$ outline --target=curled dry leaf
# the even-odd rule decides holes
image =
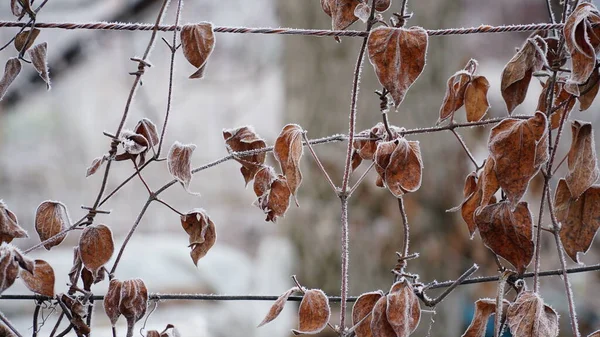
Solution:
[[[263,209],[267,215],[266,221],[270,221],[275,222],[278,217],[283,217],[289,206],[291,195],[291,189],[288,185],[287,181],[285,177],[280,174],[272,183],[269,193],[266,199],[266,204]]]
[[[142,118],[137,124],[133,132],[140,135],[144,137],[150,147],[159,145],[159,137],[156,125],[148,118]]]
[[[273,182],[277,179],[277,175],[272,167],[268,166],[264,166],[258,170],[254,177],[254,181],[253,188],[256,195],[259,200],[256,202],[260,205],[261,202],[260,199],[264,197],[268,196],[268,192],[271,190],[271,186]]]
[[[132,279],[130,280],[126,280],[122,282],[120,295],[119,308],[120,313],[127,319],[128,331],[127,336],[132,337],[134,329],[135,323],[141,319],[145,314],[147,309],[148,295],[148,291],[142,279]]]
[[[376,303],[380,299],[384,296],[383,292],[379,291],[365,293],[359,296],[355,303],[353,307],[352,314],[352,322],[355,327],[356,325],[355,332],[357,337],[373,337],[371,330],[372,312]]]
[[[364,23],[366,23],[369,19],[371,13],[371,9],[368,3],[360,3],[355,7],[354,11],[354,15]]]
[[[596,185],[590,187],[578,198],[572,196],[565,179],[561,179],[558,184],[555,196],[556,218],[562,225],[560,229],[559,235],[564,248],[569,257],[579,264],[578,253],[585,253],[589,250],[600,225],[600,186]]]
[[[566,177],[566,182],[574,199],[578,198],[591,186],[597,181],[600,174],[600,170],[597,164],[594,136],[591,123],[573,121],[571,129],[572,131],[572,141],[567,160],[569,172]]]
[[[189,186],[192,179],[192,171],[191,159],[193,152],[196,148],[196,145],[192,144],[182,144],[176,141],[171,147],[167,157],[168,169],[172,176],[182,184],[185,190],[189,192]]]
[[[45,296],[54,297],[55,274],[53,269],[45,260],[34,260],[35,267],[32,273],[26,270],[21,270],[20,277],[24,282],[28,289],[35,293]]]
[[[126,153],[130,155],[129,158],[133,158],[134,156],[139,155],[147,151],[149,147],[149,143],[147,139],[142,135],[135,132],[131,130],[123,130],[120,137],[121,143]]]
[[[269,311],[263,320],[257,327],[260,327],[276,319],[283,309],[289,297],[295,292],[301,291],[298,287],[295,287],[290,289],[285,292],[274,302]]]
[[[66,237],[67,233],[57,236],[56,235],[67,229],[71,226],[71,221],[66,207],[63,203],[56,201],[45,201],[40,204],[36,210],[35,225],[36,230],[42,242],[55,236],[57,237],[43,246],[48,250],[55,246],[59,245]]]
[[[425,67],[428,42],[428,37],[427,33],[423,28],[417,27],[412,27],[408,29],[400,28],[379,27],[370,31],[367,43],[369,59],[375,70],[380,83],[390,92],[395,104],[396,108],[401,104],[408,90],[417,79]]]
[[[584,111],[588,109],[591,105],[596,97],[600,87],[600,71],[597,69],[595,69],[590,76],[588,80],[585,84],[579,86],[580,96],[576,98],[580,101],[580,111]]]
[[[330,310],[328,297],[326,295],[322,290],[316,289],[311,289],[306,291],[300,304],[298,313],[299,317],[299,324],[297,330],[291,330],[295,334],[315,334],[320,332],[326,327],[330,317]]]
[[[469,83],[471,74],[464,70],[460,70],[448,79],[446,91],[440,111],[438,123],[447,119],[453,117],[454,113],[464,105],[465,94],[466,88]]]
[[[567,79],[561,78],[554,85],[554,91],[553,95],[554,99],[552,106],[553,111],[550,118],[551,128],[555,129],[559,128],[562,119],[564,115],[570,113],[575,104],[575,100],[571,94],[566,91],[563,82]],[[552,81],[548,80],[544,85],[543,89],[539,97],[537,110],[546,114],[548,113],[548,109],[547,105],[549,96],[548,90]]]
[[[41,30],[35,28],[31,30],[30,29],[22,31],[15,36],[14,45],[15,49],[20,52],[23,50],[28,50],[32,46],[39,34]]]
[[[77,285],[77,283],[81,273],[83,265],[79,254],[79,250],[78,246],[74,246],[76,247],[73,247],[73,264],[68,274],[70,283],[72,285]]]
[[[196,72],[189,76],[190,79],[203,78],[206,63],[214,48],[215,42],[215,38],[212,23],[206,23],[190,24],[184,25],[181,31],[181,43],[184,55],[190,64],[198,69]]]
[[[506,194],[511,206],[515,207],[525,193],[531,179],[548,159],[548,138],[547,121],[544,113],[536,112],[535,116],[525,120],[513,119],[509,118],[502,121],[491,130],[488,145],[491,157],[495,163],[494,170],[500,186]]]
[[[199,259],[205,256],[215,243],[217,238],[216,229],[214,224],[210,219],[205,210],[201,209],[194,209],[181,216],[181,223],[183,228],[189,236],[189,246],[191,249],[191,257],[196,267]]]
[[[0,244],[4,242],[9,243],[15,238],[27,238],[28,236],[27,232],[18,224],[18,220],[15,214],[7,208],[7,205],[0,199]]]
[[[468,122],[480,121],[490,108],[490,106],[487,95],[490,85],[488,80],[483,76],[475,76],[466,87],[465,96],[465,106]]]
[[[225,140],[227,149],[229,153],[234,152],[238,152],[258,150],[266,148],[266,142],[258,136],[251,126],[245,126],[234,129],[223,130],[223,136]],[[235,160],[239,162],[242,166],[240,170],[244,178],[246,185],[252,180],[265,161],[266,157],[266,151],[245,156],[236,156]]]
[[[475,302],[475,310],[473,318],[469,326],[465,332],[461,337],[485,337],[486,335],[487,322],[488,322],[490,316],[496,312],[496,300],[490,299],[480,299]],[[506,300],[503,301],[504,306],[503,313],[503,318],[506,314],[507,308],[510,303]]]
[[[543,300],[538,294],[531,291],[522,291],[515,301],[509,306],[507,314],[507,322],[513,337],[530,337],[534,336],[557,337],[559,331],[558,320],[558,316],[554,309],[547,305],[545,305]]]
[[[375,10],[381,12],[383,12],[390,8],[392,0],[375,0]]]
[[[119,307],[121,296],[121,292],[122,282],[117,279],[112,279],[109,284],[109,286],[104,298],[104,308],[105,312],[114,328],[121,314]]]
[[[596,55],[599,50],[600,44],[600,29],[591,25],[600,23],[600,14],[594,5],[591,3],[584,2],[579,4],[573,12],[569,16],[563,28],[567,50],[569,51],[572,61],[572,68],[571,75],[566,84],[566,90],[576,96],[580,95],[578,85],[585,84],[594,70],[596,62]]]
[[[394,196],[399,197],[408,192],[414,192],[420,188],[422,177],[422,168],[423,168],[420,149],[418,141],[409,141],[404,138],[398,138],[394,140],[386,142],[380,142],[377,147],[374,157],[376,170],[387,188]]]
[[[35,265],[33,261],[23,255],[17,248],[10,244],[6,243],[0,243],[0,294],[13,284],[19,274],[19,268],[33,273]]]
[[[532,216],[528,208],[528,204],[524,202],[518,203],[515,209],[511,211],[511,205],[506,201],[489,205],[476,212],[475,221],[480,232],[484,244],[496,254],[509,262],[516,267],[518,272],[522,274],[530,263],[533,257],[534,249]]]
[[[526,96],[527,92],[533,73],[541,70],[546,63],[546,44],[542,39],[535,37],[528,38],[521,48],[504,67],[501,80],[501,90],[509,115],[513,112],[515,108],[523,102]]]
[[[95,277],[98,273],[98,270],[110,260],[114,251],[114,244],[112,232],[110,228],[102,223],[98,225],[90,225],[83,230],[79,240],[79,253],[83,264]]]
[[[370,323],[371,332],[373,337],[397,337],[394,329],[388,320],[387,315],[387,311],[388,301],[386,296],[382,296],[376,303],[372,311],[371,325]]]
[[[359,0],[321,0],[321,4],[322,8],[327,15],[331,17],[332,21],[332,30],[343,30],[345,29],[357,20],[357,18],[354,13],[356,8],[362,2]]]
[[[416,330],[420,320],[421,314],[420,303],[418,298],[415,294],[412,286],[404,277],[392,286],[388,295],[387,296],[387,304],[386,313],[388,322],[392,327],[395,332],[397,337],[407,337]]]
[[[107,156],[103,155],[103,156],[95,158],[87,169],[86,172],[86,177],[88,177],[96,173],[99,168],[103,165],[103,163],[107,161]]]
[[[15,57],[7,60],[2,78],[0,80],[0,99],[1,101],[8,90],[9,87],[16,78],[20,72],[22,67],[19,59]]]
[[[84,290],[89,291],[91,291],[91,286],[100,282],[104,280],[106,276],[106,273],[104,268],[99,269],[96,274],[94,277],[94,275],[91,271],[86,268],[82,268],[81,274],[81,278],[83,282]]]
[[[368,160],[373,160],[377,147],[378,143],[383,139],[387,138],[387,133],[385,127],[383,123],[380,122],[370,129],[365,130],[360,132],[353,142],[353,147],[361,159]]]
[[[302,181],[302,174],[299,167],[301,158],[303,153],[302,134],[304,132],[300,126],[295,124],[289,124],[284,127],[276,140],[273,152],[280,165],[283,175],[289,187],[291,194],[295,196]]]
[[[35,69],[46,84],[49,91],[51,87],[47,59],[47,44],[48,43],[44,42],[39,44],[28,50],[28,53],[31,59],[31,61]]]
[[[84,320],[87,316],[87,306],[82,303],[80,299],[72,298],[64,293],[60,298],[70,312],[72,318],[70,322],[73,326],[77,336],[89,336],[90,332],[90,327],[86,324]]]

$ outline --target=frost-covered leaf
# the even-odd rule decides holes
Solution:
[[[19,59],[15,57],[7,60],[2,78],[0,80],[0,99],[1,101],[8,90],[9,87],[16,78],[20,72],[22,67]]]
[[[359,137],[355,137],[353,144],[353,148],[354,148],[359,157],[365,160],[373,160],[377,147],[378,143],[386,137],[387,137],[387,133],[385,127],[383,123],[380,122],[370,129],[365,130],[358,133]]]
[[[356,325],[355,332],[357,337],[373,337],[371,330],[372,312],[376,303],[380,299],[384,296],[383,292],[379,291],[364,293],[359,296],[353,307],[352,314],[352,322],[355,327]]]
[[[387,313],[387,309],[388,301],[385,295],[378,300],[373,308],[371,322],[370,326],[372,335],[374,337],[398,337],[396,334],[394,329],[388,320]]]
[[[181,223],[183,228],[189,236],[189,246],[191,249],[190,255],[196,267],[199,259],[205,256],[215,243],[217,238],[216,229],[214,224],[210,219],[205,210],[201,209],[194,209],[181,216]]]
[[[409,141],[404,138],[399,138],[386,142],[380,142],[377,147],[374,157],[376,171],[382,179],[388,189],[395,197],[399,197],[406,193],[418,190],[421,184],[423,167],[420,149],[418,141]]]
[[[509,306],[507,314],[507,322],[513,337],[535,337],[539,336],[550,337],[557,337],[559,332],[558,320],[558,316],[554,309],[544,304],[543,300],[538,294],[531,291],[522,291],[514,302]]]
[[[78,246],[74,246],[76,247],[73,247],[73,265],[70,270],[68,274],[70,283],[72,285],[76,285],[80,276],[81,271],[83,266],[80,255],[79,254],[79,250]]]
[[[272,321],[277,318],[283,309],[289,297],[295,292],[301,291],[298,287],[295,287],[290,289],[285,292],[274,302],[269,311],[263,320],[258,326],[258,328]]]
[[[140,135],[144,137],[150,147],[159,145],[159,137],[156,125],[148,118],[142,118],[137,124],[133,132]]]
[[[110,228],[102,223],[98,225],[90,225],[83,230],[79,240],[79,252],[83,264],[95,277],[97,274],[99,269],[109,261],[114,251],[114,244],[112,232]]]
[[[9,243],[15,238],[27,238],[28,236],[27,232],[18,224],[18,220],[15,214],[7,208],[7,205],[0,199],[0,244],[3,242]]]
[[[15,49],[20,52],[23,50],[28,50],[32,46],[39,34],[40,30],[36,28],[32,29],[32,30],[28,29],[21,32],[16,35],[14,42]]]
[[[580,101],[580,111],[584,111],[588,109],[592,104],[600,88],[600,71],[597,69],[592,72],[592,73],[588,79],[587,83],[579,86],[580,96],[576,98]]]
[[[490,105],[488,101],[487,95],[490,85],[488,80],[483,76],[475,76],[467,86],[465,92],[465,106],[468,122],[475,122],[481,120],[490,108]]]
[[[47,59],[47,43],[43,42],[35,46],[27,51],[31,59],[31,61],[35,69],[46,84],[49,91],[51,87]]]
[[[197,68],[196,72],[189,76],[190,79],[203,78],[207,61],[214,48],[215,42],[215,38],[212,24],[204,22],[205,23],[191,24],[184,25],[181,31],[181,43],[184,55],[190,64]]]
[[[566,181],[573,198],[576,199],[598,180],[600,176],[600,170],[597,164],[594,136],[591,123],[573,121],[571,129],[572,131],[572,143],[568,154],[567,161],[569,171],[566,177]]]
[[[278,217],[283,217],[289,206],[291,195],[291,189],[288,185],[287,181],[285,177],[280,175],[272,182],[269,194],[266,198],[266,204],[263,209],[267,215],[266,221],[270,221],[275,222]]]
[[[554,88],[552,108],[552,113],[550,117],[550,121],[552,129],[555,129],[559,128],[564,115],[569,113],[573,108],[575,104],[575,100],[572,95],[565,90],[565,86],[562,82],[566,80],[565,78],[559,78],[553,86]],[[543,89],[539,97],[537,110],[545,114],[548,114],[548,91],[553,81],[548,80],[544,85]]]
[[[228,152],[238,152],[258,150],[266,148],[266,143],[263,139],[259,137],[251,126],[245,126],[234,129],[223,130],[223,134]],[[236,156],[235,158],[242,166],[240,170],[244,178],[246,185],[252,180],[265,161],[266,157],[266,151],[244,156]]]
[[[463,106],[465,101],[465,95],[466,89],[469,83],[471,74],[464,70],[460,70],[448,79],[446,91],[440,111],[438,122],[439,123],[449,118],[452,118],[455,112]]]
[[[103,163],[107,161],[107,156],[103,155],[103,156],[95,158],[87,169],[86,172],[86,177],[88,177],[96,173],[98,169],[102,166]]]
[[[45,296],[54,297],[55,274],[53,268],[45,260],[34,260],[35,267],[32,273],[26,270],[21,270],[20,277],[24,282],[28,289],[35,293]]]
[[[487,323],[490,316],[495,313],[496,309],[496,304],[495,300],[489,299],[480,299],[475,302],[475,310],[473,318],[469,326],[465,332],[461,337],[485,337],[486,333]]]
[[[292,330],[293,334],[315,334],[320,332],[326,327],[330,317],[330,310],[328,297],[326,295],[322,290],[316,289],[311,289],[306,291],[300,304],[298,313],[299,319],[298,329]]]
[[[145,314],[147,309],[148,295],[148,291],[143,280],[138,278],[138,279],[125,280],[122,282],[120,295],[119,310],[122,315],[126,318],[128,327],[128,336],[132,336],[134,329],[135,323],[141,319]]]
[[[360,0],[321,0],[321,4],[322,8],[327,15],[331,17],[332,21],[332,30],[343,30],[345,29],[357,20],[357,18],[354,13],[356,8],[361,2]]]
[[[368,54],[370,62],[374,67],[379,81],[390,93],[397,109],[404,99],[406,93],[422,72],[425,66],[428,42],[428,37],[427,33],[423,28],[417,27],[412,27],[408,29],[402,28],[379,27],[370,31],[368,39]]]
[[[103,303],[105,312],[114,328],[121,314],[119,307],[119,305],[121,298],[121,292],[122,282],[117,279],[112,279],[109,284]]]
[[[36,211],[35,222],[35,228],[42,242],[55,236],[57,237],[43,246],[48,250],[55,246],[59,245],[66,237],[67,233],[57,236],[56,235],[65,230],[71,226],[71,221],[66,207],[63,203],[56,201],[45,201],[39,205]]]
[[[386,313],[388,322],[392,327],[398,337],[407,337],[415,331],[419,323],[421,315],[420,303],[418,298],[415,294],[412,286],[404,277],[392,286],[388,295],[387,296],[387,304]]]
[[[280,165],[283,175],[289,187],[291,194],[295,196],[302,181],[302,174],[300,170],[300,160],[303,153],[302,134],[304,132],[300,126],[295,124],[289,124],[284,127],[276,140],[273,152]]]
[[[176,141],[172,146],[167,157],[168,169],[172,176],[182,184],[186,191],[189,191],[189,186],[192,179],[192,168],[191,159],[193,152],[196,148],[196,145],[192,144],[182,144]]]
[[[19,274],[19,268],[28,271],[32,273],[34,270],[34,261],[26,257],[14,246],[8,243],[0,243],[0,294],[13,284]]]

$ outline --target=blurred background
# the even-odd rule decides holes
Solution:
[[[328,295],[340,295],[340,204],[307,151],[301,163],[304,179],[299,191],[300,209],[294,206],[276,224],[264,222],[264,213],[252,205],[255,193],[245,187],[237,162],[229,161],[194,175],[190,190],[201,193],[200,198],[188,194],[177,184],[164,193],[162,198],[182,212],[198,207],[205,208],[217,227],[218,242],[196,268],[189,257],[188,237],[181,227],[179,216],[157,202],[151,206],[126,250],[116,276],[121,279],[142,277],[151,292],[278,295],[294,285],[289,276],[295,274],[305,287],[323,289]],[[100,186],[102,173],[85,179],[85,171],[93,159],[107,152],[110,141],[101,132],[114,132],[121,117],[136,65],[128,59],[142,54],[151,35],[145,32],[42,30],[37,42],[47,41],[52,88],[48,93],[34,70],[26,65],[0,105],[0,195],[30,236],[13,242],[24,250],[40,241],[33,226],[36,207],[44,200],[62,200],[74,220],[86,214],[79,206],[92,204]],[[227,155],[221,129],[253,124],[255,131],[272,145],[284,124],[297,123],[307,130],[310,139],[347,132],[350,93],[354,66],[361,41],[355,38],[343,38],[340,44],[329,38],[294,36],[217,34],[215,51],[211,57],[203,80],[186,79],[194,70],[179,52],[176,57],[173,108],[164,146],[169,147],[175,141],[198,144],[192,160],[194,168]],[[409,137],[420,141],[425,169],[421,190],[404,197],[411,229],[411,252],[420,252],[420,258],[409,262],[408,271],[419,274],[422,282],[454,280],[475,262],[481,267],[476,276],[496,274],[494,256],[484,247],[478,234],[471,240],[460,214],[445,211],[461,203],[463,182],[474,167],[450,132]],[[479,61],[479,73],[491,81],[489,117],[505,116],[506,109],[500,94],[500,71],[529,34],[511,33],[430,38],[426,68],[397,112],[390,115],[391,124],[408,128],[434,126],[444,94],[446,80],[472,57]],[[375,175],[372,171],[350,202],[350,295],[390,287],[396,252],[402,245],[402,224],[395,197],[374,185]],[[272,303],[238,302],[165,301],[160,303],[146,323],[146,329],[162,329],[168,322],[177,326],[184,336],[291,336],[290,329],[296,326],[297,303],[290,303],[276,321],[256,329]],[[201,0],[185,2],[181,23],[210,21],[219,26],[282,27],[329,29],[332,24],[317,0]],[[408,8],[415,16],[408,22],[428,29],[547,22],[548,18],[545,0],[422,0],[409,2]],[[38,16],[38,22],[74,22],[97,21],[154,22],[161,0],[51,0]],[[496,283],[462,286],[435,308],[436,314],[424,313],[416,336],[426,336],[431,320],[435,320],[430,336],[460,336],[470,323],[475,299],[495,296]],[[160,126],[166,107],[170,51],[159,39],[149,59],[153,66],[147,70],[133,104],[127,127],[132,128],[144,116]],[[136,179],[103,206],[113,212],[109,215],[98,215],[97,222],[109,224],[115,235],[115,245],[120,246],[148,195],[140,181]],[[583,336],[600,328],[599,302],[591,295],[600,287],[598,273],[570,275]],[[380,88],[370,64],[365,62],[359,97],[357,130],[367,129],[380,121],[379,102],[373,91]],[[72,262],[72,246],[77,243],[79,232],[75,231],[59,246],[49,251],[39,249],[29,255],[47,260],[57,273],[56,292],[66,292],[67,274]],[[557,276],[542,279],[542,297],[561,314],[561,336],[571,336],[563,282]],[[0,309],[26,336],[31,334],[34,301],[0,300]],[[316,146],[322,162],[337,183],[342,180],[345,143]],[[479,163],[486,159],[489,127],[459,130]],[[142,172],[153,190],[171,180],[165,162],[155,163]],[[542,270],[559,268],[553,237],[544,233]],[[114,164],[106,191],[111,191],[134,171],[127,161]],[[541,87],[534,79],[525,103],[517,108],[516,114],[533,114]],[[93,324],[96,337],[109,335],[110,328],[101,305],[96,306]],[[543,180],[537,177],[532,181],[526,198],[532,210],[538,209]],[[48,335],[58,315],[51,309],[42,310],[47,320],[40,335]],[[598,103],[584,113],[574,112],[572,118],[596,122]],[[597,264],[600,250],[596,244],[581,260],[586,264]],[[13,20],[8,1],[0,3],[0,20]],[[28,294],[28,290],[19,281],[3,294]],[[0,42],[8,41],[18,30],[0,28]],[[11,46],[0,54],[0,64],[17,54]],[[174,21],[176,2],[172,1],[164,22]],[[558,157],[565,154],[571,141],[568,130]],[[107,285],[105,281],[91,288],[97,294],[105,293]],[[394,0],[386,18],[401,5]],[[332,317],[337,321],[339,306],[334,304]],[[349,29],[365,29],[360,20]],[[366,162],[355,174],[354,180],[366,169]],[[459,121],[465,120],[462,108],[456,115]],[[173,33],[160,33],[159,37],[171,39]],[[125,320],[121,319],[118,330],[124,332]],[[552,4],[560,14],[558,0]],[[326,329],[321,336],[334,336]],[[270,154],[267,161],[276,163]]]

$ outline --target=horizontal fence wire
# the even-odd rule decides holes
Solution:
[[[187,300],[210,301],[274,301],[278,299],[279,295],[230,295],[208,294],[163,294],[156,293],[148,295],[150,300],[166,301],[167,300]],[[40,295],[0,295],[0,300],[51,300],[52,298]],[[460,283],[461,285],[482,283],[489,282],[494,282],[499,280],[499,276],[486,276],[467,279]],[[566,270],[567,274],[572,274],[600,270],[600,264],[571,268]],[[456,282],[454,281],[446,281],[444,282],[434,282],[426,287],[427,289],[448,288]],[[562,275],[562,269],[544,271],[540,272],[538,276],[558,276]],[[337,303],[341,300],[341,296],[328,296],[330,302]],[[303,296],[290,296],[287,301],[301,301]],[[534,276],[533,272],[522,274],[522,278],[530,278]],[[95,300],[104,300],[104,295],[95,295],[91,297]],[[358,296],[348,296],[347,302],[355,302]]]
[[[155,29],[165,32],[179,30],[184,26],[166,25],[161,25],[157,26],[153,24],[138,23],[101,22],[79,23],[50,23],[35,23],[36,28],[62,29],[71,30],[106,30],[129,31],[151,31]],[[352,30],[328,30],[306,29],[284,28],[262,28],[234,27],[216,26],[213,31],[221,33],[248,34],[265,34],[296,35],[313,36],[364,37],[368,36],[368,32]],[[542,30],[561,29],[565,25],[561,23],[532,23],[534,24],[493,26],[487,25],[481,25],[477,27],[426,30],[429,36],[438,36],[461,35],[485,33],[524,32]],[[6,27],[21,28],[26,27],[27,23],[23,22],[7,21],[0,21],[0,28]]]

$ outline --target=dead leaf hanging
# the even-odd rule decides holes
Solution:
[[[266,148],[266,142],[258,136],[251,126],[246,126],[233,129],[223,130],[223,136],[225,140],[227,149],[229,153],[234,152],[254,151]],[[236,156],[235,160],[239,162],[242,166],[240,170],[244,178],[246,185],[252,180],[265,161],[266,157],[266,152],[261,152],[243,156]]]
[[[515,108],[523,102],[526,96],[533,73],[541,70],[546,63],[546,43],[540,38],[533,37],[526,40],[521,48],[505,66],[502,73],[501,86],[501,90],[509,115],[513,112]]]
[[[87,169],[86,172],[86,177],[88,177],[96,173],[98,169],[102,166],[103,163],[107,161],[107,156],[103,155],[103,156],[95,158]]]
[[[562,83],[567,79],[561,78],[556,81],[553,86],[554,88],[554,94],[553,92],[554,101],[552,104],[552,112],[550,118],[551,127],[553,130],[559,128],[562,119],[566,118],[565,114],[569,114],[575,104],[575,100],[573,96],[565,90],[565,85]],[[539,97],[537,110],[545,114],[548,114],[548,90],[552,83],[549,79],[544,85],[543,89]]]
[[[159,137],[156,125],[148,118],[142,118],[137,124],[133,132],[142,136],[146,139],[149,147],[157,146],[159,143]]]
[[[496,304],[495,300],[489,299],[480,299],[475,302],[475,310],[474,315],[471,322],[469,326],[465,332],[461,337],[486,337],[487,323],[490,316],[495,313],[496,309]]]
[[[315,334],[320,332],[326,327],[330,317],[330,310],[328,298],[322,290],[316,289],[311,289],[306,291],[300,304],[298,313],[299,319],[298,329],[291,330],[295,335],[302,334]]]
[[[585,84],[579,86],[580,96],[576,98],[580,101],[580,105],[579,111],[584,111],[588,109],[592,104],[600,88],[600,71],[597,69],[592,72],[592,73]]]
[[[0,269],[3,273],[0,273],[0,294],[13,284],[19,274],[19,268],[26,270],[33,274],[34,268],[34,261],[23,255],[17,248],[10,244],[4,242],[0,244]]]
[[[130,280],[126,280],[122,282],[120,295],[119,308],[120,313],[126,318],[128,327],[127,336],[132,337],[133,335],[135,323],[141,319],[145,314],[147,309],[148,295],[148,291],[145,284],[142,279],[132,279]]]
[[[97,225],[90,225],[83,230],[79,240],[79,252],[83,264],[95,277],[97,274],[99,269],[109,261],[114,251],[114,243],[111,229],[107,226],[103,224]]]
[[[534,336],[557,337],[559,332],[558,320],[558,316],[554,309],[547,305],[545,305],[543,300],[538,294],[531,291],[522,291],[515,301],[509,306],[507,314],[507,322],[513,337],[530,337]]]
[[[266,221],[270,221],[275,222],[279,217],[283,217],[289,206],[291,195],[291,189],[288,185],[287,181],[285,177],[280,174],[272,183],[268,196],[266,198],[266,203],[263,209],[267,215]]]
[[[103,302],[105,312],[114,328],[121,314],[119,307],[119,305],[121,298],[121,292],[122,282],[117,279],[112,279],[109,284],[109,286]]]
[[[302,134],[304,132],[300,126],[295,124],[288,124],[283,128],[276,141],[273,152],[280,165],[282,172],[285,177],[288,186],[292,195],[295,196],[302,181],[302,174],[300,170],[300,160],[303,153]]]
[[[181,216],[181,223],[183,228],[189,236],[189,246],[191,249],[190,255],[196,267],[199,259],[205,256],[215,243],[217,238],[216,229],[214,224],[203,209],[194,209]]]
[[[169,151],[167,158],[168,169],[172,176],[182,184],[185,190],[189,192],[189,188],[192,178],[192,168],[191,159],[193,152],[196,148],[196,145],[192,144],[182,144],[176,141],[172,146]]]
[[[207,61],[214,48],[215,43],[215,39],[212,23],[200,23],[198,24],[188,24],[183,26],[180,37],[184,55],[190,64],[197,68],[196,72],[189,76],[190,79],[203,78]]]
[[[402,278],[392,286],[388,295],[387,296],[387,304],[386,313],[387,319],[398,337],[407,337],[415,331],[419,323],[421,315],[420,303],[418,298],[415,294],[412,286],[406,278]]]
[[[377,148],[377,144],[388,136],[383,123],[380,122],[370,129],[365,130],[360,132],[357,137],[355,137],[353,144],[353,148],[355,149],[357,154],[364,160],[373,160]]]
[[[28,50],[28,53],[31,59],[31,62],[41,78],[43,79],[47,86],[47,89],[50,90],[51,86],[48,67],[47,56],[47,44],[48,43],[44,42],[39,44]]]
[[[555,196],[556,218],[561,224],[559,235],[565,251],[572,260],[579,263],[578,253],[586,253],[589,249],[600,226],[600,186],[596,185],[589,187],[577,200],[571,193],[565,179],[561,179],[558,184]]]
[[[372,312],[374,307],[378,300],[385,296],[382,291],[376,291],[372,292],[361,294],[356,301],[353,307],[352,314],[352,322],[355,327],[356,325],[355,332],[357,337],[373,337],[371,330]]]
[[[540,168],[548,159],[548,142],[547,121],[544,114],[536,112],[535,116],[525,120],[515,119],[506,119],[491,129],[488,145],[491,157],[495,163],[494,169],[499,184],[513,207],[519,202],[526,191],[530,180],[538,172]]]
[[[572,131],[572,143],[568,154],[567,161],[569,171],[566,177],[566,182],[574,199],[578,198],[591,186],[597,181],[600,176],[600,169],[598,168],[596,154],[594,136],[591,123],[573,121],[571,129]]]
[[[387,142],[380,142],[377,147],[374,157],[376,171],[382,179],[388,189],[394,196],[399,197],[406,193],[418,190],[421,184],[422,176],[422,168],[423,168],[420,150],[419,141],[409,141],[404,138],[400,138]]]
[[[28,289],[35,293],[45,296],[54,297],[55,274],[53,269],[46,261],[42,260],[35,260],[34,263],[35,265],[33,273],[26,270],[21,270],[20,277],[24,282]]]
[[[14,45],[16,50],[19,52],[27,50],[31,47],[40,33],[40,29],[34,28],[30,30],[25,30],[19,33],[15,36]]]
[[[422,72],[425,66],[428,42],[428,37],[427,33],[423,28],[417,27],[412,27],[408,29],[400,28],[379,27],[374,29],[369,33],[368,42],[368,53],[370,62],[374,67],[379,81],[390,93],[397,109],[404,99],[406,93]]]
[[[466,88],[469,82],[470,74],[464,70],[460,70],[448,79],[446,91],[440,111],[440,115],[438,120],[438,124],[447,119],[453,117],[454,113],[464,105],[465,94]]]
[[[67,229],[71,226],[71,221],[66,207],[63,203],[55,201],[45,201],[39,205],[36,211],[35,226],[37,232],[42,242],[55,236],[57,237],[43,246],[48,250],[55,246],[59,245],[66,237],[67,233],[57,236],[61,232]]]
[[[388,301],[385,295],[378,300],[373,308],[371,322],[370,326],[372,335],[374,337],[397,337],[394,329],[388,321],[387,314],[387,309]]]
[[[9,243],[15,238],[27,238],[28,236],[27,232],[18,224],[18,220],[15,214],[7,208],[6,204],[0,199],[0,244],[4,242]]]
[[[509,262],[516,267],[518,272],[522,274],[530,263],[533,257],[534,249],[532,216],[528,208],[528,204],[524,202],[519,202],[513,212],[509,203],[506,201],[494,204],[485,207],[475,214],[475,221],[480,232],[484,244],[496,254]]]
[[[483,76],[475,76],[466,87],[465,96],[465,105],[467,120],[469,122],[475,122],[481,120],[490,108],[490,105],[488,101],[487,95],[490,85],[488,80]]]
[[[332,21],[332,30],[344,30],[357,20],[358,18],[354,15],[356,7],[362,2],[358,0],[321,0],[321,5],[323,10],[327,15],[331,17]]]
[[[20,72],[22,67],[20,62],[18,58],[14,57],[7,60],[2,78],[0,80],[0,100],[2,100],[7,91],[9,87],[16,78]]]
[[[277,318],[283,309],[289,297],[295,292],[301,291],[298,287],[295,287],[290,289],[285,292],[274,302],[269,311],[263,320],[258,326],[258,328],[272,321]]]

